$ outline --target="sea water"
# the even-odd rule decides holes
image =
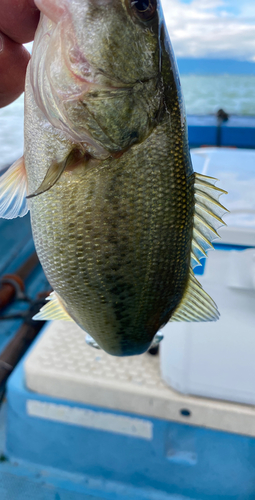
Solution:
[[[215,113],[222,107],[228,114],[247,115],[251,115],[255,116],[255,75],[181,75],[181,80],[186,106],[187,114],[208,114]]]
[[[255,115],[255,76],[249,75],[181,75],[181,80],[186,106],[186,110],[188,114],[212,114],[216,113],[218,109],[222,108],[227,112],[231,114],[248,115]],[[5,108],[0,109],[0,170],[10,164],[23,153],[23,131],[24,95],[17,100]]]

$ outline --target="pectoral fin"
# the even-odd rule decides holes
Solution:
[[[41,308],[39,312],[32,318],[35,320],[60,320],[73,321],[72,319],[66,311],[64,307],[60,301],[56,293],[53,291],[46,300],[48,300],[48,303]]]
[[[44,193],[53,187],[57,182],[61,176],[65,169],[69,169],[74,167],[81,159],[81,152],[77,150],[72,150],[63,162],[54,162],[50,167],[47,172],[45,177],[40,185],[35,192],[26,197],[29,199]]]
[[[53,163],[49,169],[48,170],[44,179],[41,184],[35,192],[28,196],[27,195],[27,199],[29,199],[39,195],[42,194],[50,189],[58,181],[66,167],[66,164],[67,160],[64,161],[60,163]]]
[[[27,214],[28,208],[26,199],[27,187],[27,179],[24,161],[24,157],[20,157],[0,178],[0,217],[7,219],[12,219],[18,217],[22,217]]]

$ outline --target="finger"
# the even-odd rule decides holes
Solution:
[[[0,30],[16,42],[21,43],[25,43],[33,40],[36,28],[39,21],[39,11],[35,5],[33,0],[1,0]]]
[[[31,55],[28,52],[22,45],[15,42],[1,32],[0,34],[0,76],[1,74],[0,83],[0,107],[6,106],[18,97],[24,90],[26,68]]]

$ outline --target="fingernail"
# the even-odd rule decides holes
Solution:
[[[3,50],[4,46],[4,42],[2,34],[0,32],[0,54]]]

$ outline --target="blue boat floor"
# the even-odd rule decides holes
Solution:
[[[6,412],[6,404],[3,403],[0,410],[0,499],[3,500],[132,500],[192,500],[188,498],[178,495],[173,495],[158,491],[149,489],[143,489],[139,490],[129,485],[119,484],[101,479],[89,477],[84,475],[72,474],[50,468],[41,467],[30,463],[21,462],[17,463],[8,461],[5,456],[5,434]]]

